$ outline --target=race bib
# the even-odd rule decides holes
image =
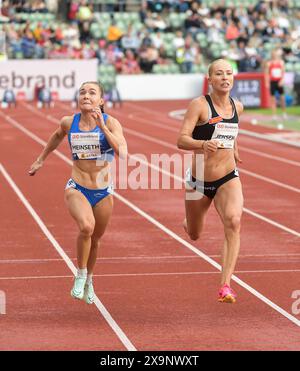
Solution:
[[[99,133],[94,132],[92,133],[71,133],[71,144],[72,154],[77,156],[79,160],[80,159],[91,159],[96,158],[101,156],[101,152],[100,143]]]
[[[219,143],[218,148],[231,149],[234,147],[234,141],[238,134],[238,124],[228,123],[226,123],[222,122],[215,125],[215,129],[211,139],[218,140]]]
[[[271,77],[274,78],[278,79],[282,77],[282,69],[280,68],[272,68],[271,73]]]

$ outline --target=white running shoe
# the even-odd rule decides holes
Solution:
[[[95,293],[93,288],[93,284],[92,282],[90,283],[85,285],[84,289],[84,293],[83,300],[88,304],[92,304],[94,303]]]
[[[86,279],[86,277],[81,277],[77,276],[74,281],[74,285],[71,291],[71,296],[77,299],[83,299],[84,294],[84,290]]]

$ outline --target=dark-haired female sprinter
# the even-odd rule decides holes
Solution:
[[[127,156],[127,146],[120,123],[114,118],[102,112],[104,103],[102,86],[96,82],[84,82],[79,89],[78,105],[81,112],[71,116],[63,117],[58,128],[51,136],[45,148],[31,167],[28,175],[34,175],[42,166],[48,155],[57,148],[67,134],[72,154],[73,164],[71,177],[67,184],[65,190],[65,202],[70,213],[76,222],[79,230],[77,241],[77,260],[78,268],[71,294],[74,298],[83,299],[87,304],[92,304],[95,296],[92,281],[92,277],[97,255],[100,240],[105,231],[112,213],[113,203],[113,189],[110,177],[109,169],[115,153],[123,158]]]

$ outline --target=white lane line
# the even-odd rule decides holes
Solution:
[[[27,210],[38,225],[44,234],[48,239],[58,253],[63,259],[67,265],[75,276],[77,271],[71,260],[62,248],[48,229],[39,216],[30,204],[16,184],[12,179],[0,162],[0,171],[13,190],[17,195]],[[95,304],[98,309],[109,325],[120,340],[127,349],[132,351],[136,349],[128,338],[123,331],[115,321],[105,307],[97,296],[95,298]]]
[[[137,213],[146,219],[167,234],[171,237],[206,261],[213,266],[218,270],[221,271],[221,266],[216,262],[201,251],[180,237],[168,228],[163,225],[155,219],[145,212],[126,199],[120,195],[116,193],[116,197]],[[247,290],[266,304],[288,319],[295,324],[300,327],[300,320],[293,316],[266,297],[249,285],[240,279],[234,274],[231,279]]]
[[[189,272],[157,272],[135,273],[119,273],[97,274],[92,275],[94,278],[99,277],[129,277],[150,276],[148,277],[155,276],[169,276],[192,275],[215,275],[220,273],[217,271],[191,271]],[[72,278],[72,275],[52,275],[50,276],[10,276],[0,277],[0,280],[24,280],[45,279],[49,279]],[[300,269],[292,270],[281,270],[246,270],[236,271],[236,274],[247,274],[268,273],[296,273],[300,272]]]
[[[115,197],[125,204],[130,208],[153,224],[171,237],[203,259],[213,266],[218,270],[221,271],[221,266],[215,261],[198,249],[183,239],[166,227],[160,223],[155,219],[116,192],[114,193]],[[300,327],[300,321],[296,318],[263,295],[252,287],[243,281],[238,278],[238,277],[233,274],[232,279],[266,304],[285,317],[295,324]],[[64,156],[69,162],[70,160]]]
[[[97,261],[101,261],[108,262],[106,261],[125,260],[153,260],[157,263],[157,260],[166,260],[171,259],[169,260],[180,259],[188,259],[192,258],[193,259],[197,258],[196,256],[192,255],[181,255],[183,256],[177,255],[179,256],[133,256],[125,257],[127,256],[119,257],[99,257],[98,256]],[[0,264],[17,263],[32,263],[32,262],[36,263],[63,261],[63,259],[56,258],[51,258],[41,259],[38,258],[34,259],[0,259]],[[78,259],[74,258],[69,258],[73,261],[75,261]]]
[[[300,167],[300,162],[295,161],[284,158],[278,156],[255,150],[244,147],[241,145],[239,145],[239,150],[245,152],[250,153],[255,155],[284,163],[291,165]],[[151,126],[154,126],[159,128],[160,129],[165,129],[178,134],[179,132],[179,127],[175,128],[169,125],[170,124],[164,125],[161,124],[161,120],[160,118],[160,123],[157,123],[153,120],[146,119],[142,117],[139,117],[138,114],[125,114],[121,112],[117,112],[117,115],[120,115],[126,118],[126,119],[131,118],[135,119],[137,121],[145,123]],[[39,114],[41,113],[36,111],[37,110],[30,106],[26,104],[26,107]],[[54,116],[49,115],[47,115],[52,117],[48,119],[54,122],[53,117]],[[66,106],[65,105],[60,103],[61,108],[66,108]],[[176,149],[180,152],[182,150]]]
[[[244,211],[253,216],[274,226],[275,227],[279,228],[291,234],[297,236],[295,237],[300,237],[300,233],[294,230],[276,222],[257,213],[250,210],[246,208],[244,208]]]
[[[192,255],[180,255],[176,256],[172,255],[173,256],[132,256],[110,257],[98,257],[96,260],[101,263],[102,262],[106,264],[112,261],[119,261],[126,260],[124,261],[145,260],[153,260],[156,264],[158,260],[181,260],[198,259],[198,256]],[[63,258],[50,258],[16,259],[0,259],[0,264],[28,264],[32,263],[36,264],[40,263],[57,262],[64,262]],[[275,254],[240,254],[238,259],[260,258],[269,259],[273,261],[275,257],[276,258],[282,258],[282,257],[286,259],[291,258],[297,258],[297,262],[300,255],[300,253],[293,253],[279,254],[273,253]],[[214,255],[207,255],[211,258],[221,258],[221,255],[218,254]],[[76,258],[69,258],[73,261],[76,261]]]

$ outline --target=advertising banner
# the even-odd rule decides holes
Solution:
[[[43,85],[48,88],[57,95],[60,100],[72,100],[76,91],[83,81],[97,81],[97,59],[91,60],[8,60],[0,63],[0,100],[5,89],[11,89],[16,93],[24,93],[28,100],[33,99],[34,94],[34,90],[37,85]]]

